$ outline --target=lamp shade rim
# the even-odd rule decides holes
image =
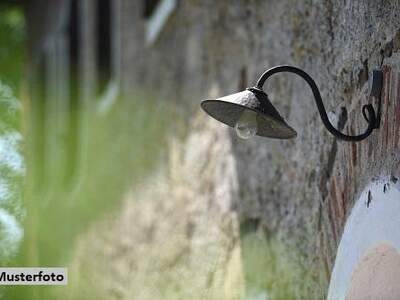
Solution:
[[[268,113],[268,111],[262,111],[256,107],[247,106],[242,104],[224,100],[220,99],[206,99],[201,102],[201,106],[204,111],[209,115],[215,119],[231,127],[234,127],[237,121],[239,114],[244,110],[250,110],[257,113],[258,118],[262,118],[261,125],[258,129],[256,135],[264,137],[279,139],[289,139],[297,137],[297,132],[285,122],[285,120],[276,112]],[[262,124],[267,124],[272,123],[279,127],[279,131],[275,131],[267,128],[266,126],[262,126]],[[227,116],[227,108],[231,108],[231,114],[236,115],[235,117],[231,117]],[[218,105],[218,109],[214,108],[210,108],[210,104],[215,106]]]

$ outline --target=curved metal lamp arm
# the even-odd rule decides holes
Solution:
[[[319,90],[314,80],[307,73],[300,69],[296,67],[285,65],[277,66],[270,69],[263,73],[257,82],[256,87],[257,88],[262,90],[263,85],[268,78],[276,73],[285,72],[295,73],[304,79],[309,85],[313,93],[318,110],[322,121],[325,126],[329,132],[338,138],[345,141],[360,141],[364,139],[369,136],[374,129],[379,128],[379,116],[376,114],[372,104],[367,104],[362,107],[362,112],[364,117],[368,124],[368,127],[364,133],[359,135],[354,136],[350,136],[342,133],[335,128],[333,126],[330,122],[328,117],[324,106],[322,100]]]

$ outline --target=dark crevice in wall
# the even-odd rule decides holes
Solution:
[[[400,30],[398,30],[395,35],[393,39],[393,52],[396,52],[400,50]]]
[[[327,186],[326,186],[332,174],[334,165],[336,158],[338,146],[337,147],[338,142],[336,138],[335,138],[332,145],[328,155],[328,160],[326,164],[326,167],[324,168],[320,177],[319,189],[320,189],[322,197],[322,202],[324,202],[328,194]],[[340,115],[339,114],[338,129],[340,131],[342,131],[348,119],[347,112],[346,108],[342,107]]]
[[[240,227],[240,234],[241,236],[252,233],[256,232],[258,230],[260,223],[260,219],[258,218],[254,218],[252,219],[248,219],[241,222]]]
[[[363,68],[359,71],[358,75],[358,79],[357,84],[358,88],[360,88],[367,82],[369,78],[369,74],[368,59],[365,59],[363,62]]]
[[[386,57],[391,57],[393,52],[393,40],[389,41],[389,42],[385,44],[383,51],[383,55]]]
[[[329,1],[326,1],[326,7],[327,11],[326,15],[328,22],[328,34],[332,43],[334,39],[334,23],[333,8],[333,4],[331,0],[327,0]]]
[[[238,89],[240,92],[248,87],[248,82],[247,69],[246,67],[242,67],[240,70],[239,76]]]
[[[400,49],[400,29],[398,30],[397,30],[394,36],[391,40],[384,44],[383,48],[380,51],[381,61],[380,66],[384,65],[383,64],[384,59],[387,58],[391,57],[394,52],[398,52]]]

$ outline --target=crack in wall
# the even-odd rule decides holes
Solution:
[[[327,186],[326,186],[328,182],[332,175],[333,169],[335,163],[338,147],[338,142],[337,138],[335,138],[330,149],[328,156],[328,160],[326,164],[326,166],[321,173],[319,185],[322,197],[322,202],[324,202],[328,194]],[[342,107],[341,110],[339,117],[338,124],[338,130],[341,131],[343,130],[348,118],[347,109],[344,107]]]

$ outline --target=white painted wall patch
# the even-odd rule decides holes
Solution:
[[[394,178],[383,178],[369,184],[365,189],[356,203],[346,223],[343,235],[339,246],[335,263],[331,278],[328,295],[328,300],[357,299],[388,299],[383,297],[395,297],[400,294],[400,285],[392,286],[394,282],[391,274],[400,274],[400,182]]]

